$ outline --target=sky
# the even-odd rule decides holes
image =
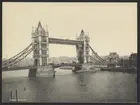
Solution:
[[[136,53],[137,51],[137,4],[135,3],[92,3],[50,3],[39,3],[35,2],[33,3],[29,3],[3,2],[2,7],[2,53],[3,58],[5,57],[9,58],[15,55],[21,51],[29,45],[32,41],[31,37],[32,27],[37,27],[38,22],[41,21],[41,23],[44,28],[48,26],[49,33],[49,37],[61,38],[66,39],[73,39],[75,40],[77,36],[79,36],[82,29],[84,30],[87,35],[88,32],[90,39],[90,44],[95,51],[101,56],[107,55],[111,52],[117,52],[120,56],[129,55],[133,52]],[[76,57],[76,47],[69,45],[63,45],[49,44],[49,57],[56,57],[63,56]],[[29,55],[32,57],[32,54]]]

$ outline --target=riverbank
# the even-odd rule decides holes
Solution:
[[[102,70],[100,71],[107,71],[118,72],[122,72],[135,73],[137,72],[137,69],[135,68],[125,68],[121,67],[111,68],[105,67],[100,69]]]

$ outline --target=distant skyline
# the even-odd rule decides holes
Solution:
[[[88,32],[90,39],[90,44],[95,51],[101,56],[107,55],[111,52],[117,52],[121,56],[130,55],[133,51],[133,53],[137,53],[137,3],[22,3],[17,3],[3,2],[2,5],[2,24],[2,56],[4,59],[7,55],[8,58],[14,56],[28,46],[32,41],[31,37],[32,27],[36,27],[40,20],[42,25],[45,29],[47,24],[49,31],[49,36],[51,37],[67,39],[76,39],[77,36],[79,36],[82,29],[84,30],[87,35]],[[63,56],[76,57],[76,47],[68,45],[60,45],[51,44],[49,47],[49,53],[50,57],[56,57]],[[32,57],[32,54],[29,56]]]

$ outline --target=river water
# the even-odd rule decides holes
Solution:
[[[107,103],[114,102],[128,102],[133,103],[131,102],[136,102],[137,98],[137,93],[136,74],[131,74],[127,73],[117,72],[99,71],[95,73],[87,73],[89,72],[81,73],[76,73],[76,74],[69,70],[64,70],[56,69],[56,74],[55,78],[46,77],[30,78],[27,77],[28,73],[28,70],[18,71],[3,72],[2,75],[2,98],[3,102],[8,102],[10,98],[10,92],[12,89],[13,95],[13,99],[15,96],[15,92],[17,88],[18,94],[18,99],[24,99],[28,102],[78,102],[83,103],[83,102],[87,103],[90,102],[94,103],[103,102],[109,102]]]

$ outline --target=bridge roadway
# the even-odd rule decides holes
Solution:
[[[61,44],[70,45],[74,45],[83,44],[83,41],[72,40],[66,39],[53,38],[49,38],[49,43],[54,44]]]
[[[29,65],[31,66],[26,66],[18,67],[4,68],[2,68],[2,71],[14,71],[18,70],[31,69],[36,69],[37,67],[38,66]],[[64,66],[81,66],[83,64],[75,63],[71,63],[69,64],[63,64],[53,65],[54,68],[56,68]]]

